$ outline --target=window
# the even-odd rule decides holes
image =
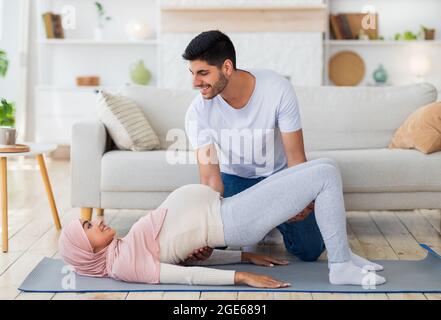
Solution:
[[[3,23],[3,0],[0,0],[0,40],[2,40],[2,33],[3,29],[2,31]]]

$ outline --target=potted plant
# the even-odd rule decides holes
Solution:
[[[434,40],[435,34],[435,29],[430,29],[424,26],[421,26],[422,31],[424,34],[424,39],[427,40]]]
[[[104,27],[107,21],[109,21],[112,19],[111,17],[106,15],[103,5],[99,2],[95,2],[95,7],[97,11],[98,23],[97,27],[96,27],[94,32],[95,38],[95,40],[102,40],[103,38],[103,33]]]
[[[15,106],[13,102],[9,102],[5,99],[4,98],[0,100],[0,126],[5,127],[14,127],[15,125]]]
[[[15,106],[13,102],[9,102],[5,99],[3,97],[0,101],[0,126],[15,127]],[[9,64],[9,60],[5,51],[0,50],[0,77],[5,77],[8,69]]]

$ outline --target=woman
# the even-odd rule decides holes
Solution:
[[[158,208],[135,223],[126,237],[116,240],[114,231],[103,223],[75,220],[64,229],[59,240],[60,253],[65,262],[73,266],[77,273],[90,276],[108,277],[131,282],[156,283],[172,283],[218,285],[246,284],[254,287],[273,288],[286,287],[290,284],[263,275],[202,267],[187,267],[180,265],[194,249],[203,247],[246,246],[258,243],[271,229],[293,217],[293,213],[299,212],[315,199],[316,220],[327,249],[330,283],[338,285],[362,285],[367,271],[382,271],[382,267],[352,253],[348,245],[341,176],[334,161],[329,159],[317,159],[288,168],[269,177],[250,188],[232,197],[222,199],[219,193],[204,185],[187,185],[173,191]],[[215,250],[210,258],[201,263],[205,265],[245,261],[264,265],[268,263],[283,265],[288,262],[261,255],[224,250]],[[385,279],[377,274],[369,278],[370,285],[379,285],[385,283]]]

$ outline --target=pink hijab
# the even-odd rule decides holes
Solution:
[[[140,219],[134,224],[127,235],[121,239],[114,239],[107,247],[96,253],[94,253],[80,220],[76,219],[63,228],[59,241],[59,251],[62,258],[66,264],[72,265],[77,273],[81,275],[99,277],[110,277],[129,282],[154,283],[159,283],[159,242],[157,238],[162,227],[167,212],[167,208],[158,208]]]
[[[107,276],[107,270],[106,266],[107,254],[109,247],[112,246],[116,239],[108,246],[99,252],[95,253],[87,237],[80,220],[76,219],[63,228],[63,230],[59,239],[59,252],[65,263],[72,265],[77,273],[82,275],[100,277]]]

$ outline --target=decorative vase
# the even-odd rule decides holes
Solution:
[[[149,70],[144,66],[144,60],[140,60],[131,65],[130,72],[130,76],[133,83],[141,85],[146,85],[150,82],[151,78],[151,74]]]
[[[376,83],[379,84],[383,84],[387,82],[388,76],[388,75],[382,64],[380,64],[377,69],[373,72],[373,77]]]

